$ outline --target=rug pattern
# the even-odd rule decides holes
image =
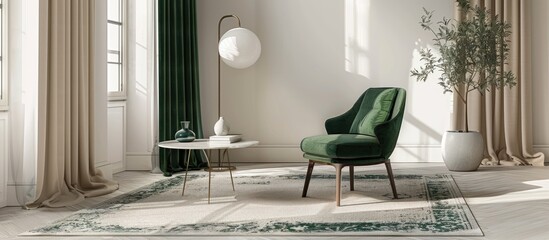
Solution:
[[[423,191],[399,195],[400,198],[419,198],[429,202],[429,207],[424,209],[427,213],[423,217],[402,221],[339,221],[335,222],[325,221],[297,221],[285,219],[269,219],[261,221],[214,222],[185,224],[173,224],[168,227],[162,226],[124,226],[120,224],[103,224],[100,219],[120,211],[130,204],[137,203],[153,196],[180,189],[184,177],[178,176],[156,182],[149,185],[106,201],[92,208],[81,210],[66,218],[55,222],[47,226],[32,230],[22,235],[71,235],[75,234],[106,235],[248,235],[301,235],[305,234],[324,235],[342,234],[347,235],[417,235],[482,236],[482,232],[457,187],[451,175],[439,175],[394,175],[398,186],[398,182],[409,182],[413,181],[422,184]],[[304,182],[304,174],[289,174],[277,176],[235,176],[235,183],[240,187],[246,185],[270,185],[276,182],[291,181]],[[382,175],[357,175],[354,181],[386,181],[388,176]],[[311,187],[316,180],[335,181],[335,176],[331,174],[312,174]],[[189,175],[187,184],[206,178],[204,174]],[[389,200],[391,196],[389,191],[386,196]]]

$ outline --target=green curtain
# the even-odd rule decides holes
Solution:
[[[197,138],[203,138],[201,119],[198,57],[195,0],[158,0],[158,17],[159,89],[159,141],[173,140],[176,132],[181,128],[180,121],[190,121],[190,129],[196,133]],[[185,170],[185,162],[186,150],[169,150],[159,149],[160,167],[165,176],[170,176],[174,172]],[[205,166],[204,156],[198,151],[194,151],[188,169],[199,169]]]

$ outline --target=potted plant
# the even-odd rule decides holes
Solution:
[[[450,92],[456,94],[465,107],[466,128],[458,131],[447,131],[444,135],[442,141],[442,152],[444,161],[449,170],[456,171],[473,171],[477,169],[483,157],[484,149],[484,142],[480,133],[469,130],[467,108],[469,93],[476,90],[482,94],[493,89],[498,89],[506,86],[511,87],[516,84],[515,75],[510,71],[505,71],[503,66],[508,64],[509,48],[510,25],[497,16],[493,17],[487,10],[478,6],[471,6],[469,0],[456,0],[463,15],[469,17],[459,20],[444,18],[436,23],[432,21],[433,12],[424,9],[424,14],[421,18],[420,24],[423,29],[431,32],[434,36],[434,47],[439,52],[437,56],[428,48],[423,48],[419,51],[423,65],[418,69],[413,69],[410,74],[418,81],[426,81],[430,75],[439,72],[438,84],[442,86],[444,93]]]

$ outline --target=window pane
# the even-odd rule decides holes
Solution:
[[[107,6],[108,12],[107,19],[120,22],[121,21],[120,6],[120,0],[107,0]]]
[[[123,33],[122,18],[123,0],[107,0],[107,76],[107,89],[109,93],[109,96],[114,96],[118,97],[122,95],[117,93],[124,93],[124,87],[122,59],[123,49],[122,45]]]
[[[120,32],[121,26],[114,24],[108,24],[108,42],[107,49],[110,50],[120,51]]]
[[[108,67],[108,79],[107,77],[108,83],[108,91],[111,92],[117,92],[121,91],[120,80],[121,79],[120,74],[120,64],[110,64],[109,62]]]

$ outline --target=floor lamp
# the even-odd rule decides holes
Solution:
[[[257,36],[250,30],[241,27],[241,22],[239,17],[235,15],[226,15],[221,17],[218,23],[218,117],[218,122],[225,123],[221,115],[221,60],[226,64],[231,67],[239,69],[243,69],[251,66],[257,61],[261,53],[261,44]],[[230,29],[221,36],[221,23],[228,18],[233,18],[237,20],[238,26],[239,27]],[[225,126],[221,128],[222,130],[215,126],[214,131],[216,135],[227,135],[228,131],[228,127]],[[218,152],[218,168],[215,170],[226,170],[229,168],[221,166],[221,155],[219,150]],[[228,150],[226,150],[223,155],[228,157]]]

